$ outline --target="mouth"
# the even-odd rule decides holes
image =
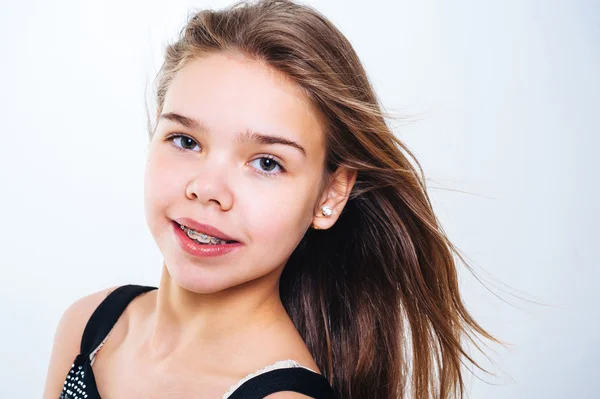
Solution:
[[[239,242],[234,240],[229,240],[214,236],[209,235],[200,231],[197,231],[190,228],[177,222],[173,221],[177,226],[179,228],[186,233],[187,236],[193,241],[199,244],[204,245],[217,245],[232,244]]]

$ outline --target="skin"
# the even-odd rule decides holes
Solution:
[[[325,157],[325,136],[320,116],[300,88],[288,79],[259,62],[232,53],[216,53],[190,61],[178,72],[169,87],[155,133],[149,145],[145,179],[145,210],[148,226],[164,258],[159,289],[139,296],[128,307],[97,356],[94,371],[102,398],[133,397],[175,397],[220,398],[229,387],[247,374],[279,360],[292,359],[316,372],[320,371],[284,309],[278,294],[279,278],[287,260],[309,227],[326,229],[332,226],[345,205],[356,177],[355,173],[340,169],[323,191],[319,192]],[[77,355],[82,331],[90,314],[111,289],[80,299],[65,312],[57,329],[44,398],[57,398],[73,358]],[[238,250],[222,256],[199,258],[183,252],[175,238],[170,220],[184,216],[214,226],[244,244]],[[245,132],[256,132],[285,138],[303,147],[305,153],[292,146],[281,144],[260,144],[239,140],[238,135]],[[270,395],[268,399],[307,398],[297,393],[283,392]],[[333,207],[333,215],[325,218],[318,211],[324,204]],[[198,121],[198,126],[185,126],[174,114]],[[264,161],[269,155],[283,167]],[[168,138],[173,132],[190,138]]]

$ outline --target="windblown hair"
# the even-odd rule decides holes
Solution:
[[[216,52],[234,52],[260,62],[291,79],[304,91],[325,122],[326,146],[326,163],[322,180],[322,189],[341,165],[357,172],[357,178],[345,208],[335,225],[327,230],[309,229],[287,262],[280,280],[280,295],[286,309],[321,370],[341,399],[392,399],[408,397],[417,399],[463,397],[465,390],[463,360],[482,369],[467,352],[466,343],[474,343],[477,336],[499,343],[468,314],[460,295],[454,254],[464,261],[447,237],[433,211],[421,166],[406,146],[392,132],[364,69],[351,44],[333,24],[313,8],[284,0],[267,0],[256,2],[241,2],[222,10],[202,10],[191,16],[179,39],[167,47],[165,60],[157,79],[157,116],[161,114],[166,93],[173,78],[188,61]]]

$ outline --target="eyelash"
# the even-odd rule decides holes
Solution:
[[[265,155],[254,159],[253,161],[261,159],[268,159],[275,163],[280,169],[280,172],[272,173],[267,172],[259,170],[260,169],[255,169],[257,173],[269,177],[275,177],[278,175],[286,173],[285,169],[280,162],[276,160],[274,156],[270,155]],[[166,137],[166,140],[173,144],[178,151],[184,152],[191,151],[191,150],[180,147],[174,144],[173,140],[177,138],[187,138],[195,142],[199,147],[199,144],[192,138],[186,135],[180,134],[174,133],[176,134],[171,134]]]

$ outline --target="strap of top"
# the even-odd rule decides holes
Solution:
[[[83,333],[81,344],[80,353],[87,357],[96,348],[100,345],[110,332],[117,321],[128,305],[134,298],[143,293],[156,289],[156,287],[143,286],[137,285],[124,285],[111,292],[98,306],[88,321]]]
[[[268,395],[277,392],[289,391],[303,394],[315,399],[334,399],[336,398],[333,390],[324,376],[304,368],[300,367],[293,367],[273,370],[263,373],[250,379],[244,383],[231,394],[228,399],[261,399]]]
[[[259,399],[276,392],[288,391],[300,393],[318,399],[335,399],[335,394],[325,377],[308,369],[300,367],[293,367],[268,371],[252,378],[242,384],[230,395],[228,399]],[[84,330],[80,350],[81,354],[87,358],[102,343],[130,302],[141,294],[156,289],[156,287],[133,285],[125,285],[114,290],[101,302],[91,316]]]

